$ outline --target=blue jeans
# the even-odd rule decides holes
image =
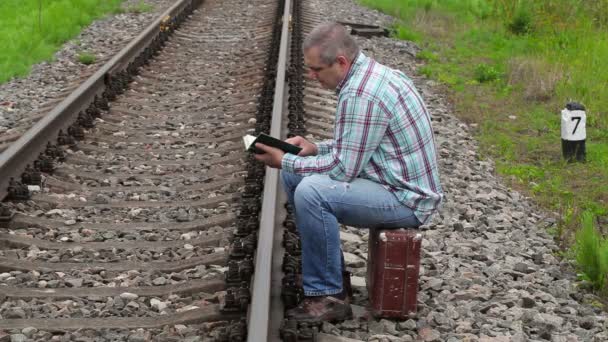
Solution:
[[[394,195],[379,184],[369,180],[358,178],[350,183],[335,181],[324,175],[315,175],[304,177],[281,171],[281,176],[288,199],[295,209],[296,223],[301,238],[303,287],[306,296],[317,296],[337,294],[342,291],[342,267],[339,228],[339,223],[354,226],[370,228],[380,227],[384,228],[417,227],[421,225],[411,209],[400,203]]]

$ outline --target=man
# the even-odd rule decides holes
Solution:
[[[284,153],[280,150],[260,144],[255,145],[265,153],[256,155],[256,159],[270,167],[282,168],[282,180],[290,202],[295,208],[296,223],[301,237],[303,287],[306,298],[299,306],[287,312],[287,316],[300,320],[324,320],[335,321],[348,319],[353,315],[350,305],[344,301],[339,223],[352,226],[393,228],[404,227],[417,227],[429,221],[431,215],[438,208],[443,196],[438,174],[435,146],[430,116],[420,96],[409,79],[402,73],[384,66],[365,56],[343,26],[333,23],[318,26],[308,36],[303,44],[304,58],[311,77],[318,80],[324,87],[337,90],[338,102],[335,118],[334,139],[314,144],[299,136],[286,141],[303,148],[298,156]]]

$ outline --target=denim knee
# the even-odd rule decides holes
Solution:
[[[297,187],[300,182],[304,177],[291,173],[287,172],[281,170],[280,175],[283,187],[287,195],[290,204],[294,205],[294,194]]]
[[[297,187],[295,191],[294,200],[296,208],[299,208],[303,206],[313,206],[313,208],[318,208],[321,204],[322,200],[321,195],[318,190],[319,185],[311,181],[312,177],[304,177],[300,182]]]

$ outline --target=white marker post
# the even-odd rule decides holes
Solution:
[[[586,114],[584,106],[575,102],[571,102],[566,105],[566,108],[561,111],[561,133],[563,157],[569,162],[577,161],[580,162],[585,162],[586,158]]]

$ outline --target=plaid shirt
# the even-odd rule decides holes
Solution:
[[[411,80],[401,72],[387,67],[360,53],[354,62],[347,75],[337,87],[338,97],[334,131],[334,139],[317,143],[318,155],[305,157],[285,154],[282,160],[282,167],[285,171],[303,176],[315,174],[327,174],[334,180],[348,182],[360,177],[379,183],[395,194],[401,203],[414,210],[415,215],[422,223],[426,223],[434,211],[438,208],[443,196],[439,178],[434,137],[429,113]]]

